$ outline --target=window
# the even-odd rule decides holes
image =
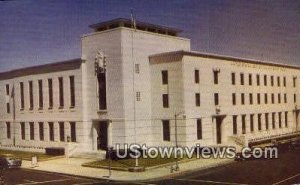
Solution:
[[[73,108],[75,107],[75,80],[74,76],[70,76],[69,78],[70,82],[70,107]]]
[[[257,86],[260,86],[260,77],[258,73],[256,77],[257,82]]]
[[[283,77],[283,82],[285,88],[286,86],[286,77]]]
[[[234,92],[232,95],[232,104],[235,105],[236,105],[236,94]]]
[[[29,122],[30,134],[30,140],[34,140],[34,122]]]
[[[260,132],[262,128],[261,127],[261,114],[258,114],[258,129]]]
[[[24,140],[25,140],[25,123],[23,122],[20,123],[21,129],[21,139]]]
[[[275,119],[276,113],[274,111],[272,114],[272,128],[275,129],[276,128],[275,124],[276,126]]]
[[[163,140],[166,141],[170,141],[170,124],[169,120],[164,120],[162,121],[163,131]]]
[[[265,127],[267,131],[269,128],[269,114],[267,113],[265,113]]]
[[[138,74],[140,73],[140,64],[135,64],[135,73]]]
[[[232,86],[233,85],[235,85],[236,84],[235,73],[231,73]]]
[[[63,78],[61,77],[59,77],[59,108],[63,108],[64,106],[64,97],[63,82]]]
[[[282,115],[280,111],[278,114],[279,126],[279,128],[282,128]]]
[[[39,122],[39,137],[40,141],[43,141],[44,139],[44,123],[43,122]]]
[[[298,102],[297,101],[297,96],[298,95],[294,94],[294,103]]]
[[[9,84],[6,84],[6,95],[9,96],[9,91],[10,87],[9,89]]]
[[[254,116],[252,113],[250,116],[250,129],[252,133],[254,130]]]
[[[8,115],[10,112],[10,103],[6,103],[7,111]]]
[[[65,141],[65,135],[64,126],[64,122],[59,122],[59,129],[60,137],[60,141]]]
[[[25,105],[24,102],[24,86],[23,82],[20,82],[20,104],[21,110],[24,110]]]
[[[284,103],[287,103],[287,94],[284,94]]]
[[[168,71],[166,70],[164,70],[160,73],[162,73],[162,84],[166,85],[167,83],[168,85]]]
[[[199,70],[195,70],[194,73],[194,77],[196,85],[197,83],[198,85],[200,81]]]
[[[267,86],[267,75],[264,75],[264,85]]]
[[[253,94],[251,92],[249,95],[249,99],[251,106],[253,103]]]
[[[257,95],[257,104],[260,104],[261,102],[261,97],[259,93]]]
[[[274,76],[271,76],[271,86],[274,86]]]
[[[49,100],[49,109],[52,109],[53,107],[53,86],[52,79],[48,79],[48,86]]]
[[[244,105],[245,103],[245,94],[243,92],[241,95],[241,104]]]
[[[246,115],[242,115],[242,134],[246,134]]]
[[[11,126],[10,122],[6,122],[6,133],[7,139],[11,139]]]
[[[136,101],[141,101],[141,92],[136,92]]]
[[[288,112],[285,112],[285,127],[288,127]]]
[[[237,133],[237,116],[233,116],[233,135],[236,135]]]
[[[163,101],[163,106],[164,108],[168,108],[169,106],[169,95],[168,94],[164,94],[162,95]]]
[[[218,84],[218,79],[219,71],[218,70],[214,70],[213,72],[214,76],[214,84]]]
[[[265,93],[265,104],[268,104],[268,95],[269,94]]]
[[[200,93],[195,93],[195,103],[198,108],[200,105]]]
[[[71,142],[76,142],[76,123],[74,122],[70,122],[70,126],[71,136]]]
[[[43,107],[43,85],[42,80],[38,80],[39,95],[39,109],[42,109]]]
[[[280,77],[278,75],[277,80],[278,88],[280,85]]]
[[[54,141],[54,123],[53,122],[49,122],[48,124],[49,128],[49,139],[50,141]]]
[[[197,119],[197,138],[198,140],[202,139],[202,120],[201,119]]]
[[[33,82],[31,81],[29,81],[29,99],[30,105],[29,109],[32,110],[33,110],[34,105],[33,98]]]
[[[249,74],[249,85],[252,86],[252,74]]]
[[[293,79],[293,87],[296,87],[296,83],[297,77],[294,76]]]
[[[244,85],[244,74],[242,72],[240,75],[240,81],[241,85]]]
[[[273,105],[275,102],[275,97],[273,93],[271,95],[271,99]]]
[[[99,73],[97,74],[98,86],[98,93],[97,91],[98,99],[98,109],[101,110],[106,110],[107,108],[107,99],[106,82],[106,74],[104,71],[103,73]]]
[[[218,93],[214,93],[214,102],[216,106],[219,105],[219,94]]]
[[[278,102],[280,105],[281,101],[281,94],[279,92],[278,97]]]

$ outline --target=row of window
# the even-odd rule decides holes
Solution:
[[[163,136],[163,141],[168,141],[172,140],[170,138],[171,134],[170,129],[170,120],[162,120]],[[197,129],[197,139],[200,140],[202,139],[202,121],[201,119],[197,119],[196,123]]]
[[[277,103],[279,104],[284,103],[288,103],[288,101],[287,94],[283,94],[283,95],[279,93],[278,95],[277,93]],[[237,105],[237,95],[236,93],[232,93],[232,103],[233,105]],[[249,93],[249,103],[251,106],[254,102],[254,97],[252,93]],[[263,94],[257,93],[256,96],[257,104],[261,104],[261,95]],[[241,93],[241,105],[245,105],[245,93]],[[271,103],[274,104],[275,104],[275,95],[273,92],[271,95],[270,93],[271,99]],[[267,104],[268,104],[268,99],[269,95],[266,93],[264,95],[264,103]],[[297,97],[295,93],[294,95],[294,103],[296,103],[297,99]],[[283,97],[283,102],[282,100]]]
[[[74,76],[69,76],[70,92],[70,108],[74,108],[75,106],[75,80]],[[59,108],[63,108],[64,106],[64,84],[63,77],[59,77],[58,79],[59,101]],[[43,80],[38,80],[38,99],[39,105],[38,109],[41,110],[43,109],[44,105],[43,84]],[[28,84],[29,110],[33,110],[34,108],[34,93],[33,95],[34,86],[33,81],[29,81]],[[49,105],[48,109],[52,109],[53,107],[53,87],[53,79],[48,79],[47,84],[48,82],[48,103]],[[24,90],[24,82],[20,82],[19,84],[20,88],[20,110],[24,110],[25,109]],[[12,94],[10,95],[10,89],[9,84],[6,84],[6,95],[8,96],[14,96],[14,93],[12,89]],[[7,113],[10,113],[10,105],[11,104],[7,103]]]
[[[270,128],[269,121],[271,115],[271,123],[272,129],[281,128],[283,127],[283,114],[284,116],[284,124],[287,129],[288,125],[288,112],[281,112],[275,113],[277,112],[273,112],[271,113],[257,114],[257,130],[261,131],[263,129],[262,126],[262,121],[264,116],[265,124],[265,130],[269,130]],[[233,135],[236,135],[238,132],[238,123],[237,119],[238,117],[239,116],[235,115],[233,117]],[[247,133],[246,128],[246,116],[248,115],[241,115],[242,125],[242,134],[246,134]],[[254,122],[255,116],[254,114],[250,114],[250,132],[254,132]],[[278,115],[278,126],[276,126],[276,115]]]
[[[44,131],[45,133],[44,124],[46,123],[42,122],[38,122],[38,124],[36,124],[33,122],[29,122],[29,132],[30,140],[35,140],[35,126],[38,126],[39,135],[39,139],[40,141],[44,141],[45,140]],[[71,138],[70,139],[69,141],[74,142],[76,142],[76,122],[69,122],[70,126],[70,136],[67,136]],[[59,122],[59,138],[61,142],[64,142],[65,140],[65,122]],[[54,141],[54,122],[48,122],[49,141]],[[24,140],[25,140],[26,136],[26,133],[25,122],[20,122],[20,131],[21,139]],[[8,139],[11,139],[11,124],[10,122],[6,122],[6,134]]]

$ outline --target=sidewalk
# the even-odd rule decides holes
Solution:
[[[179,165],[180,169],[178,172],[170,173],[170,166],[147,170],[144,172],[132,172],[118,171],[112,170],[112,174],[110,178],[111,180],[122,181],[141,181],[173,176],[197,170],[209,168],[227,164],[233,161],[229,159],[199,159],[197,160],[193,160],[189,162],[185,162]],[[92,161],[94,161],[89,159],[69,158],[62,158],[48,161],[40,162],[38,163],[39,167],[32,168],[31,161],[23,161],[22,168],[52,172],[70,175],[80,176],[84,177],[93,178],[107,179],[108,173],[109,173],[107,169],[99,169],[86,167],[82,167],[81,164]]]

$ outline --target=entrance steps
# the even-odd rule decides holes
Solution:
[[[85,152],[76,153],[71,156],[73,158],[89,159],[102,160],[106,158],[106,151],[102,150],[99,151]]]

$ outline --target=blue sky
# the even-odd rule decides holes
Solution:
[[[192,49],[198,51],[275,62],[296,65],[300,65],[300,0],[294,0],[259,1],[235,0],[150,0],[105,0],[19,0],[14,1],[0,1],[0,72],[19,68],[71,59],[80,57],[80,35],[91,32],[88,26],[92,24],[119,17],[130,18],[130,9],[133,9],[138,20],[177,28],[183,30],[181,36],[190,38],[192,42]]]

